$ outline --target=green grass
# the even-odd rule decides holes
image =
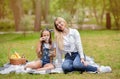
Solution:
[[[91,30],[87,31],[87,30],[85,31],[80,31],[82,42],[85,54],[94,58],[96,63],[98,63],[101,65],[110,65],[112,68],[112,73],[96,74],[91,74],[84,72],[86,73],[81,74],[77,73],[63,74],[52,74],[40,75],[22,74],[17,74],[13,73],[5,75],[0,75],[0,79],[119,79],[120,77],[120,31],[108,30],[90,31]],[[39,33],[35,33],[31,34],[27,34],[25,38],[22,34],[8,34],[0,35],[0,66],[2,66],[9,61],[8,59],[8,55],[9,49],[8,51],[9,47],[11,49],[10,54],[12,54],[11,50],[15,50],[21,54],[21,55],[24,54],[29,61],[31,61],[37,58],[36,56],[35,49],[37,44],[39,40]]]

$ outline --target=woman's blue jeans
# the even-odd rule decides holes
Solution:
[[[62,70],[63,68],[64,73],[75,71],[83,71],[81,72],[86,71],[88,71],[86,72],[90,71],[94,72],[97,71],[97,67],[90,66],[90,65],[85,66],[83,65],[85,64],[81,63],[80,58],[80,56],[78,52],[72,52],[71,55],[68,53],[65,55],[65,59],[62,65]]]

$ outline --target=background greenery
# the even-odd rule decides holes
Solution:
[[[112,73],[94,74],[90,74],[86,73],[80,74],[78,72],[67,74],[51,74],[41,75],[23,74],[17,74],[13,73],[5,75],[1,75],[0,73],[0,79],[119,79],[120,77],[120,31],[108,30],[97,30],[95,31],[88,30],[84,31],[80,31],[82,41],[85,54],[94,58],[95,62],[101,65],[107,65],[111,66],[112,69]],[[26,34],[26,36],[25,38],[23,34],[14,34],[10,33],[12,34],[4,34],[0,35],[0,66],[4,66],[2,65],[9,62],[8,57],[9,48],[11,48],[11,50],[16,50],[20,55],[24,54],[26,58],[30,61],[35,60],[37,57],[35,52],[36,46],[39,40],[39,33],[34,33]],[[12,52],[11,53],[12,55]]]
[[[112,29],[120,29],[120,9],[119,0],[0,0],[0,31],[10,31],[31,30],[35,30],[32,28],[36,28],[37,26],[38,31],[40,30],[39,28],[47,27],[52,28],[54,19],[59,16],[65,18],[69,24],[75,24],[78,26],[77,28],[81,29],[82,26],[80,25],[87,24],[87,26],[91,28],[92,27],[88,25],[94,24],[99,27],[95,27],[95,29],[99,29],[98,28],[102,29],[106,29],[106,15],[108,12],[110,16],[109,20],[111,21],[109,26],[111,30]],[[35,21],[37,20],[38,22]]]

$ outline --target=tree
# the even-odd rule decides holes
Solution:
[[[22,4],[21,0],[10,0],[10,5],[13,12],[15,23],[15,29],[16,31],[20,31],[21,29],[20,28],[20,24],[21,18],[22,18],[24,14],[22,6]]]
[[[116,0],[112,1],[114,0],[109,0],[110,2],[110,9],[114,17],[116,27],[119,31],[120,27],[120,9],[119,0]]]
[[[48,18],[49,8],[49,0],[42,0],[41,5],[42,12],[41,10],[42,17],[46,24],[47,22],[48,24],[47,16]]]
[[[68,0],[70,1],[66,0],[57,0],[55,6],[57,4],[59,6],[57,6],[59,10],[66,10],[64,11],[71,13],[69,14],[74,15],[75,14],[77,9],[79,8],[75,6],[81,5],[80,4],[80,0]]]
[[[107,29],[111,29],[111,17],[109,12],[107,13],[106,14],[106,27]]]
[[[32,8],[33,6],[32,10],[33,8],[33,13],[35,13],[35,0],[32,0]]]
[[[107,6],[107,1],[105,0],[92,0],[90,6],[89,4],[90,8],[89,6],[90,10],[92,10],[92,11],[94,14],[94,16],[96,20],[97,24],[103,24],[103,17],[105,13],[106,9],[108,5]]]
[[[4,12],[5,8],[5,1],[4,0],[0,0],[0,19],[3,18],[4,18],[5,14],[5,10]]]
[[[51,0],[50,3],[51,1],[50,10],[51,14],[54,16],[59,16],[63,17],[70,23],[72,23],[73,18],[74,19],[78,20],[74,22],[79,22],[77,21],[83,19],[84,15],[83,6],[82,4],[85,2],[82,0],[83,1],[79,0]]]
[[[41,7],[40,3],[41,5],[41,0],[35,0],[35,18],[34,31],[40,31],[41,23]]]

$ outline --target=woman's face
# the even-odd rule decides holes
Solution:
[[[65,20],[64,22],[62,18],[59,18],[55,21],[56,27],[59,31],[64,31],[65,27],[66,23],[65,25]]]

